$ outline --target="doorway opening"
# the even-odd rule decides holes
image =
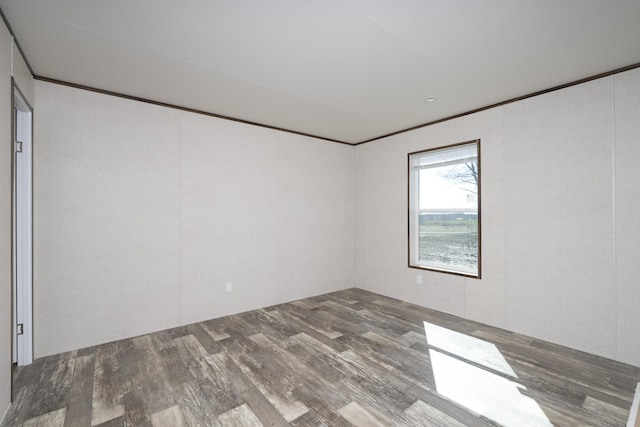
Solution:
[[[12,360],[14,365],[20,366],[32,364],[33,358],[32,263],[32,109],[14,82],[13,86],[12,107],[13,171],[12,199],[13,219],[13,241],[13,284],[12,313],[13,317]]]

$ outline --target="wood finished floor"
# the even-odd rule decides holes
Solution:
[[[14,384],[16,399],[1,426],[281,426],[342,426],[413,425],[418,426],[561,425],[625,426],[640,370],[631,366],[462,319],[358,289],[351,289],[39,359],[33,365],[16,369]]]

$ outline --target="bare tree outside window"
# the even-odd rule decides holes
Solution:
[[[460,188],[473,194],[477,194],[478,186],[478,165],[477,161],[473,161],[462,164],[453,166],[441,175],[444,178],[460,185]]]

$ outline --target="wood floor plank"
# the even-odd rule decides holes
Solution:
[[[406,390],[407,394],[424,402],[434,408],[456,420],[466,426],[475,427],[489,427],[497,424],[479,416],[458,403],[442,396],[435,391],[431,391],[419,386],[414,386]]]
[[[32,399],[38,386],[38,383],[30,383],[19,388],[15,393],[13,402],[9,408],[2,423],[0,423],[0,427],[7,427],[16,425],[20,425],[27,419],[41,415],[45,412],[39,410],[39,405]],[[44,365],[39,365],[37,369],[42,369]]]
[[[333,403],[328,399],[326,399],[326,395],[320,392],[317,388],[313,389],[304,386],[294,390],[295,396],[310,409],[310,412],[313,413],[313,419],[318,421],[319,423],[334,427],[349,427],[349,422],[339,414],[338,410],[350,403],[345,399],[340,399],[339,403]],[[304,424],[301,420],[298,424]]]
[[[45,413],[54,411],[67,405],[69,401],[71,388],[75,366],[77,352],[73,351],[68,353],[48,358],[43,375],[50,380],[45,383],[40,382],[33,397],[41,402],[38,412]],[[33,411],[29,415],[36,415]]]
[[[224,370],[224,365],[219,367],[214,358],[207,356],[200,361],[204,369],[209,380],[200,384],[205,390],[207,395],[212,399],[211,403],[214,407],[216,414],[223,413],[243,403],[242,400],[235,388],[232,381],[229,376],[229,372]]]
[[[344,372],[336,368],[335,363],[328,363],[326,359],[321,357],[322,355],[317,356],[312,354],[304,347],[298,344],[286,347],[286,351],[292,355],[297,360],[307,369],[311,371],[328,383],[334,383],[345,377]]]
[[[142,388],[141,377],[142,374],[139,365],[142,354],[135,346],[133,339],[126,339],[118,342],[117,348],[123,387],[123,394]]]
[[[334,385],[327,381],[328,380],[302,360],[296,357],[286,350],[279,347],[276,342],[271,340],[263,334],[257,334],[248,338],[255,342],[267,354],[270,359],[281,361],[282,368],[272,369],[276,372],[281,369],[288,369],[297,380],[306,387],[313,390],[317,393],[319,398],[323,399],[335,408],[343,406],[347,400]],[[300,387],[294,387],[290,391],[296,390]],[[337,381],[342,378],[338,378]]]
[[[249,322],[243,317],[243,313],[232,315],[219,319],[215,319],[211,321],[215,326],[215,327],[223,332],[228,334],[233,337],[243,337],[254,334],[259,332],[259,325],[255,325]]]
[[[244,321],[253,325],[257,333],[262,333],[266,335],[272,336],[276,339],[283,341],[293,334],[297,333],[296,328],[279,318],[264,310],[253,310],[253,311],[241,314]],[[250,336],[256,334],[245,334],[245,336]]]
[[[163,366],[167,381],[172,387],[177,386],[192,379],[192,377],[186,365],[182,359],[179,351],[177,347],[173,346],[161,350],[158,352],[159,356],[163,363]]]
[[[66,408],[66,412],[64,422],[64,427],[85,427],[91,425],[92,415],[93,390],[89,390],[89,391],[72,396],[69,403]]]
[[[309,410],[305,405],[293,399],[289,395],[290,391],[301,385],[294,386],[284,377],[280,378],[272,376],[265,372],[260,367],[264,365],[252,363],[256,361],[246,356],[237,360],[238,364],[245,374],[249,377],[256,387],[287,421],[291,421]]]
[[[587,396],[582,407],[588,413],[591,420],[602,425],[613,422],[620,419],[628,419],[629,411],[608,403],[600,401],[589,396]]]
[[[66,412],[66,408],[62,408],[55,411],[50,412],[28,420],[24,422],[23,427],[63,427]]]
[[[216,415],[227,411],[241,404],[238,391],[234,386],[233,380],[230,379],[230,373],[221,368],[217,365],[216,360],[223,360],[223,358],[211,357],[198,339],[192,334],[176,339],[179,352],[193,379],[198,382],[202,393],[209,401]],[[223,367],[228,365],[223,364]]]
[[[169,331],[165,330],[163,331],[158,331],[151,334],[150,335],[153,347],[159,352],[175,347],[175,343],[173,341],[173,337]]]
[[[345,362],[345,366],[350,366],[351,372],[350,379],[356,378],[366,378],[375,381],[381,380],[398,390],[404,391],[414,386],[417,381],[411,378],[401,375],[391,367],[386,367],[364,354],[359,354],[353,351],[347,351],[339,354],[338,357]]]
[[[45,357],[34,360],[33,364],[26,366],[18,366],[14,368],[13,382],[13,386],[15,390],[21,389],[30,386],[38,386],[41,380],[46,380],[42,375],[48,359]]]
[[[220,426],[219,422],[216,416],[215,409],[211,402],[210,398],[206,396],[201,387],[201,383],[194,381],[190,381],[180,384],[174,391],[175,399],[178,403],[189,426],[206,426],[215,427]]]
[[[338,340],[335,340],[320,332],[314,327],[308,319],[301,315],[285,308],[283,308],[280,314],[284,320],[294,325],[298,331],[316,339],[318,341],[337,351],[341,351],[345,349]]]
[[[145,401],[142,389],[135,389],[124,394],[123,399],[125,410],[125,424],[129,426],[151,427],[151,420],[147,405]]]
[[[219,419],[222,425],[230,427],[238,427],[253,426],[258,427],[263,426],[262,422],[258,419],[248,406],[247,404],[243,404],[220,415]]]
[[[186,326],[187,328],[192,335],[197,339],[208,354],[216,353],[220,351],[220,347],[215,340],[207,331],[201,324],[197,323]]]
[[[189,426],[183,414],[181,408],[177,405],[168,408],[161,411],[155,413],[151,415],[151,422],[153,427],[189,427]]]
[[[383,427],[388,425],[385,420],[368,410],[357,402],[352,402],[338,410],[338,413],[356,427],[376,427],[378,426]]]
[[[639,368],[358,289],[350,289],[219,318],[38,359],[30,366],[15,368],[14,401],[0,427],[46,425],[71,427],[162,426],[276,426],[421,425],[486,427],[499,425],[618,426],[625,425],[640,376]]]
[[[234,389],[237,393],[243,393],[256,387],[252,382],[232,359],[226,351],[210,355],[210,357],[223,371],[228,373],[228,378]]]
[[[318,414],[311,410],[304,414],[292,421],[293,422],[286,424],[295,427],[332,427],[329,425],[322,421]]]
[[[96,354],[93,388],[92,405],[92,425],[98,425],[117,417],[123,416],[125,410],[123,401],[122,388],[122,380],[119,369],[119,360],[116,356],[118,348],[113,344],[102,346]]]
[[[297,318],[303,321],[310,328],[330,339],[334,339],[343,335],[339,325],[332,322],[323,315],[322,311],[316,311],[305,305],[303,301],[295,301],[288,306],[289,313],[293,315],[294,313]]]
[[[311,335],[306,332],[302,332],[292,336],[288,341],[293,344],[298,344],[304,347],[313,354],[317,356],[324,355],[332,356],[339,352],[348,349],[340,344],[345,340],[343,340],[332,342],[328,345],[326,342],[326,338],[320,338],[319,340],[317,335]]]
[[[132,339],[136,355],[135,359],[140,377],[140,383],[149,412],[154,413],[160,412],[175,405],[175,401],[171,392],[171,387],[163,360],[153,344],[150,334]]]
[[[388,424],[396,422],[402,425],[408,425],[410,420],[403,412],[414,403],[415,399],[395,387],[391,385],[382,378],[374,377],[357,376],[352,379],[342,380],[340,383],[348,390],[346,394],[351,396],[354,401],[371,408],[375,408],[377,413],[384,418]]]
[[[215,318],[214,320],[202,322],[202,325],[205,329],[212,337],[216,341],[220,341],[230,337],[228,333],[222,331],[221,328],[220,322],[215,322]]]
[[[71,397],[81,394],[88,393],[92,393],[95,367],[95,356],[91,355],[79,357],[76,360],[71,387],[70,394]]]
[[[415,403],[404,411],[410,418],[414,420],[416,425],[420,425],[428,422],[432,425],[439,425],[451,427],[465,427],[465,425],[441,411],[427,404],[421,400],[417,400]]]
[[[287,426],[288,422],[283,416],[256,387],[246,390],[242,395],[243,401],[245,402],[260,421],[263,424],[267,426]]]
[[[193,335],[189,334],[181,337],[174,340],[176,344],[180,357],[193,378],[200,381],[205,381],[207,378],[207,371],[204,365],[200,361],[205,357],[209,355],[197,339]]]
[[[227,350],[234,360],[251,381],[258,387],[261,386],[270,389],[286,398],[292,390],[303,384],[279,361],[273,358],[269,352],[248,338],[234,339],[233,344],[227,347]]]
[[[97,425],[92,427],[128,427],[126,424],[126,419],[124,415],[109,420]]]
[[[387,370],[392,372],[406,380],[429,389],[434,389],[434,384],[433,374],[430,367],[426,367],[426,361],[421,361],[418,366],[413,366],[395,358],[393,354],[390,354],[390,349],[387,349],[375,342],[360,336],[351,336],[342,341],[353,349],[351,353],[345,352],[343,354],[365,355],[366,357]]]

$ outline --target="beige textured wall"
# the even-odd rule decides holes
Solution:
[[[17,85],[26,101],[33,107],[34,105],[34,80],[29,69],[15,42],[12,42],[13,56],[13,76]]]
[[[640,167],[640,68],[636,70],[614,76],[614,78],[615,162],[615,192],[613,196],[615,203],[615,275],[616,283],[615,294],[617,303],[616,310],[616,353],[620,359],[625,360],[640,366],[640,313],[638,305],[640,298],[640,246],[639,242],[640,219],[640,187],[639,183]]]
[[[34,179],[35,293],[35,350],[37,357],[349,287],[354,283],[353,226],[353,147],[131,101],[38,81],[35,90],[38,107],[35,125]],[[235,285],[232,293],[224,291],[228,280]]]
[[[356,282],[359,287],[597,354],[640,365],[640,324],[637,320],[637,302],[640,298],[640,289],[637,283],[640,248],[637,244],[638,217],[640,194],[637,186],[640,133],[640,70],[636,70],[568,88],[356,147]],[[482,247],[483,279],[479,280],[407,268],[407,184],[406,157],[408,152],[475,139],[482,139]],[[418,273],[423,276],[424,285],[415,284]]]

